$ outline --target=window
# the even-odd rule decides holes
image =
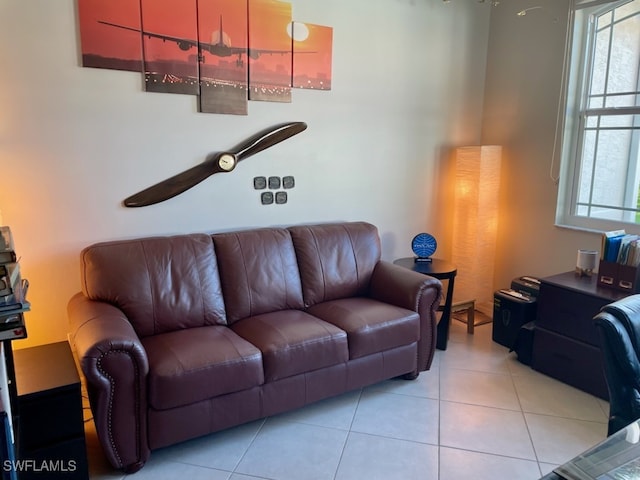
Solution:
[[[567,105],[561,176],[564,182],[561,186],[557,217],[558,224],[596,230],[609,230],[625,228],[630,232],[640,232],[640,0],[592,0],[576,5],[573,26],[573,38],[568,66]]]

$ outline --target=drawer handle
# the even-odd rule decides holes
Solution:
[[[613,285],[614,281],[613,277],[603,276],[601,276],[600,279],[601,283],[609,285]]]

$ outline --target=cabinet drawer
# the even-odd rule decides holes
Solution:
[[[534,337],[532,367],[536,370],[593,395],[608,400],[608,391],[603,369],[602,357],[600,349],[586,343],[571,339],[542,328],[536,328]]]
[[[77,437],[45,447],[32,450],[21,450],[20,457],[22,468],[18,473],[19,480],[89,480],[88,464],[84,437]]]
[[[82,413],[82,405],[80,385],[78,384],[54,391],[48,391],[42,394],[35,394],[19,397],[19,438],[23,447],[28,450],[34,449],[71,438],[84,436],[84,427]]]
[[[597,347],[599,343],[599,338],[592,319],[604,305],[611,302],[608,300],[547,284],[542,283],[538,300],[537,326],[575,339]]]
[[[66,341],[18,350],[14,352],[17,398],[16,438],[17,446],[17,460],[22,462],[18,477],[22,480],[34,478],[43,480],[64,479],[88,479],[80,380],[70,348]]]

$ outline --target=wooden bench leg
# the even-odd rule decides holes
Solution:
[[[474,334],[475,320],[475,306],[473,302],[472,304],[467,310],[467,330],[468,334]]]
[[[456,303],[452,305],[452,313],[466,311],[467,319],[467,334],[474,334],[475,320],[475,299],[470,301]]]

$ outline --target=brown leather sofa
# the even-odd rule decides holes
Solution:
[[[361,222],[257,229],[217,234],[195,234],[105,242],[87,247],[81,254],[82,291],[69,301],[70,339],[84,374],[96,429],[105,454],[114,467],[133,473],[143,466],[152,450],[284,411],[397,376],[412,378],[430,367],[435,350],[437,308],[442,288],[439,281],[380,260],[381,248],[376,226]]]

